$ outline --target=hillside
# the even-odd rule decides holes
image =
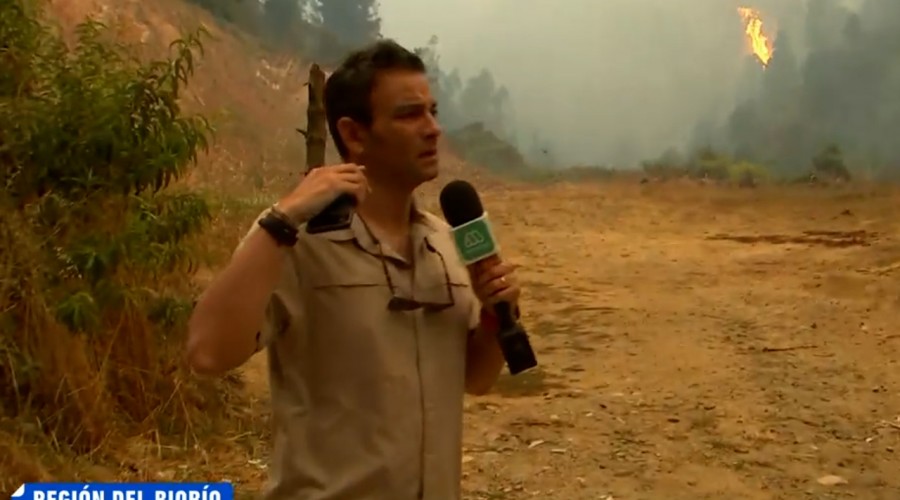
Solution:
[[[256,40],[227,25],[223,25],[202,9],[179,0],[161,0],[150,2],[131,0],[50,0],[50,11],[67,31],[90,15],[112,27],[119,39],[135,45],[138,52],[151,58],[163,55],[169,43],[184,33],[202,26],[212,35],[204,43],[205,51],[188,92],[190,99],[185,104],[187,109],[202,113],[212,120],[217,129],[215,146],[196,171],[193,181],[221,192],[246,193],[247,188],[279,191],[291,185],[289,178],[302,170],[305,154],[303,139],[294,129],[304,126],[307,100],[304,84],[310,61],[287,54],[269,52]],[[445,148],[443,177],[470,176],[475,173]],[[329,143],[331,160],[336,160],[335,152]]]
[[[135,46],[139,54],[149,57],[159,57],[165,54],[168,44],[184,33],[202,26],[211,34],[204,42],[205,51],[188,91],[189,100],[183,104],[188,110],[201,112],[213,121],[218,130],[215,146],[196,172],[195,181],[228,191],[240,189],[250,181],[252,186],[266,187],[276,183],[279,174],[297,170],[292,166],[303,160],[302,139],[294,130],[303,119],[306,99],[303,86],[306,63],[281,54],[265,53],[253,40],[226,26],[222,26],[200,9],[176,0],[145,2],[129,0],[50,0],[50,12],[67,31],[89,16],[110,26],[119,39]]]

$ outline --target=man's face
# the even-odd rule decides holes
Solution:
[[[372,175],[395,182],[412,189],[436,177],[438,173],[437,145],[441,132],[436,116],[436,102],[431,93],[427,76],[423,73],[405,70],[382,72],[378,77],[371,98],[373,122],[365,140],[364,159]]]

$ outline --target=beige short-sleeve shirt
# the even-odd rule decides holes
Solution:
[[[467,337],[478,322],[480,306],[470,286],[469,277],[454,248],[448,225],[433,215],[416,210],[412,233],[414,259],[409,262],[377,243],[357,216],[350,229],[311,236],[301,227],[299,242],[292,250],[281,281],[270,301],[267,318],[260,335],[260,348],[267,347],[274,418],[274,444],[268,500],[415,500],[454,500],[460,498],[462,426]],[[387,306],[393,296],[453,305],[441,310],[390,311]],[[395,293],[388,284],[386,268]]]

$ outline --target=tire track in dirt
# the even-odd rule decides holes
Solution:
[[[711,473],[699,461],[688,470],[676,465],[704,452],[702,444],[686,439],[682,428],[710,427],[716,405],[712,390],[727,380],[728,354],[708,331],[716,315],[695,312],[698,278],[713,280],[707,273],[698,273],[678,260],[682,252],[661,248],[666,242],[614,228],[627,216],[628,207],[619,207],[619,220],[607,221],[606,228],[592,220],[579,219],[564,206],[547,219],[566,221],[568,236],[536,231],[535,240],[523,239],[523,232],[517,232],[518,245],[536,265],[522,273],[530,294],[540,301],[528,304],[537,318],[532,323],[546,370],[572,374],[565,379],[569,393],[550,386],[542,397],[520,407],[506,403],[503,410],[513,415],[529,412],[532,416],[507,417],[507,436],[515,436],[516,446],[507,446],[505,457],[490,464],[510,471],[514,491],[521,491],[521,499],[540,492],[554,498],[597,498],[597,488],[603,488],[620,498],[645,498],[667,481],[689,488]],[[742,489],[739,478],[724,478],[731,485],[709,487],[711,494]],[[517,470],[527,470],[530,459],[546,463],[532,478]],[[541,250],[541,240],[554,242],[547,250]],[[482,489],[484,496],[472,498],[491,498],[490,491]],[[559,471],[571,471],[577,476],[562,475]]]
[[[752,464],[769,466],[770,471],[750,469],[777,498],[789,498],[793,493],[774,493],[801,490],[813,492],[823,498],[844,498],[856,494],[871,498],[896,497],[897,485],[886,482],[891,473],[883,466],[898,445],[896,433],[879,435],[879,422],[896,417],[898,408],[888,393],[896,393],[896,378],[884,376],[884,370],[865,370],[872,352],[877,352],[876,339],[869,334],[869,308],[866,304],[843,301],[826,293],[805,293],[803,287],[818,276],[834,275],[844,264],[825,248],[839,247],[829,244],[809,246],[809,242],[777,258],[782,266],[794,264],[796,271],[787,277],[771,266],[761,272],[756,264],[756,277],[744,298],[748,308],[765,314],[746,314],[729,325],[728,337],[746,356],[754,378],[758,380],[768,404],[748,415],[748,419],[764,423],[750,435],[745,435],[743,444],[748,450],[746,460]],[[827,474],[837,474],[849,479],[850,483],[838,490],[817,485],[814,479]],[[849,258],[856,257],[852,251],[843,253]]]

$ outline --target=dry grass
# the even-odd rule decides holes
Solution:
[[[23,482],[42,480],[158,480],[159,461],[182,461],[193,453],[206,454],[218,437],[224,436],[224,442],[252,427],[257,433],[255,414],[247,413],[247,399],[238,377],[230,377],[223,382],[196,378],[183,363],[184,327],[177,327],[162,334],[151,322],[147,311],[127,303],[121,310],[109,313],[98,328],[87,333],[74,333],[57,321],[46,299],[39,272],[25,277],[20,274],[34,268],[35,247],[21,221],[5,213],[0,221],[2,235],[0,273],[8,287],[0,291],[0,309],[16,316],[5,318],[23,326],[0,344],[0,379],[5,382],[2,396],[5,406],[0,421],[0,493],[7,494]],[[244,230],[245,222],[257,212],[259,207],[232,203],[219,209],[217,218],[199,243],[211,262],[220,265]],[[184,272],[152,282],[145,276],[134,276],[134,283],[154,283],[157,290],[191,295],[199,286],[186,280]]]
[[[164,462],[196,462],[213,450],[237,447],[249,429],[265,433],[247,411],[247,399],[236,376],[223,381],[199,380],[183,364],[184,323],[175,319],[172,327],[161,331],[151,318],[145,298],[125,296],[121,306],[102,315],[86,333],[71,332],[56,316],[60,295],[54,276],[45,275],[43,248],[24,214],[13,210],[0,213],[0,318],[12,335],[0,339],[0,397],[3,401],[0,424],[0,494],[10,493],[22,482],[38,480],[156,480],[173,474],[158,467]],[[224,193],[244,195],[245,203],[218,202],[213,223],[192,253],[205,257],[206,264],[218,267],[226,259],[249,219],[260,210],[256,196],[278,172],[290,171],[293,151],[284,143],[295,136],[291,107],[298,85],[285,84],[276,90],[257,76],[258,52],[226,30],[209,25],[215,39],[208,43],[200,74],[186,103],[188,109],[221,118],[225,109],[246,120],[219,120],[218,142],[199,170],[201,178],[187,184],[201,184],[215,201],[229,199]],[[83,0],[49,3],[66,34],[87,15],[96,15],[109,24],[118,38],[136,43],[139,54],[150,59],[165,56],[168,43],[197,25],[198,12],[175,2],[136,3]],[[153,275],[126,267],[114,277],[115,284],[148,296],[190,297],[200,289],[184,268]],[[115,215],[121,207],[109,206],[108,230],[122,223]],[[278,151],[274,161],[265,163],[265,151]],[[281,76],[287,79],[298,76],[295,69]],[[248,183],[248,172],[261,181]],[[172,470],[192,472],[175,466]]]

